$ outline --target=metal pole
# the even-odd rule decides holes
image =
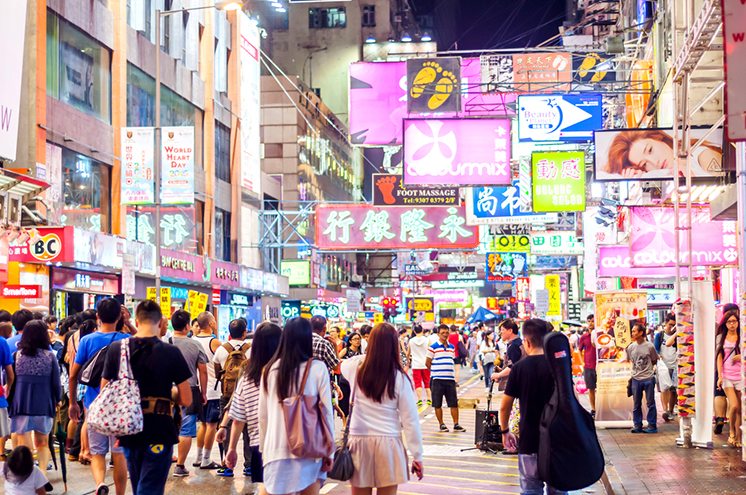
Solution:
[[[160,302],[161,276],[161,238],[162,234],[160,225],[161,221],[161,151],[162,143],[161,120],[161,78],[160,45],[162,10],[156,9],[155,44],[155,139],[154,180],[155,184],[154,207],[155,235],[156,269],[155,276],[156,300]]]

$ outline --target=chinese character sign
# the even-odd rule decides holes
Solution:
[[[319,249],[370,249],[457,248],[475,248],[479,242],[478,232],[475,228],[467,226],[463,209],[455,207],[435,208],[378,207],[365,204],[351,204],[349,205],[319,205],[316,210],[316,244]]]
[[[520,277],[528,277],[528,255],[525,253],[488,253],[486,256],[486,280],[489,282],[511,282]]]
[[[162,204],[194,204],[194,176],[195,142],[194,127],[187,126],[183,127],[162,127],[161,200]]]
[[[583,243],[577,239],[575,232],[569,231],[538,231],[531,233],[531,253],[535,255],[582,255],[584,251]]]
[[[121,129],[122,157],[121,203],[125,205],[141,205],[154,203],[154,148],[155,130],[151,127],[126,127]]]
[[[536,152],[532,154],[533,192],[533,211],[538,212],[552,212],[585,211],[585,162],[584,151],[570,151],[568,152]]]
[[[549,300],[547,316],[561,316],[561,288],[559,275],[545,275],[545,288],[548,292]]]
[[[538,214],[522,211],[521,206],[519,180],[514,180],[512,186],[492,186],[472,188],[467,194],[467,220],[470,225],[499,224],[525,224],[552,223],[557,221],[557,215],[553,213],[549,214]]]

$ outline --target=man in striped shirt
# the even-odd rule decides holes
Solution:
[[[431,385],[432,403],[436,417],[440,425],[440,431],[445,433],[449,431],[443,420],[442,402],[444,397],[450,410],[454,424],[453,428],[455,432],[462,432],[467,431],[459,423],[459,417],[455,363],[455,347],[448,342],[450,328],[442,323],[438,328],[438,334],[439,340],[430,347],[427,352],[426,365],[431,372]]]

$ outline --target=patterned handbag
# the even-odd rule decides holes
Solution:
[[[121,340],[120,365],[117,379],[110,382],[103,388],[98,396],[90,406],[87,421],[89,427],[105,435],[112,435],[118,437],[137,434],[143,430],[143,416],[139,386],[133,375],[130,364],[129,347],[130,338]]]

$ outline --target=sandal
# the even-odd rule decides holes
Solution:
[[[727,441],[728,446],[732,447],[736,447],[737,445],[734,437],[729,437]]]

